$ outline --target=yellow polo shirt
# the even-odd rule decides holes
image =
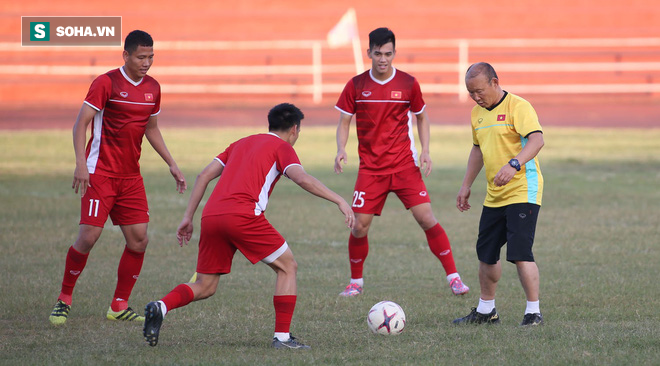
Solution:
[[[506,92],[503,98],[494,108],[488,109],[476,105],[472,110],[471,115],[473,142],[475,146],[479,146],[482,151],[487,181],[487,194],[485,199],[484,206],[491,207],[500,207],[516,203],[531,203],[541,205],[543,186],[543,179],[537,157],[524,164],[508,184],[497,188],[493,182],[494,178],[498,171],[519,153],[525,145],[531,133],[542,131],[537,114],[529,102],[518,96]]]

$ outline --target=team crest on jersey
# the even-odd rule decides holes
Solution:
[[[506,116],[505,114],[501,114],[497,116],[497,121],[504,121],[506,120]]]
[[[394,99],[401,99],[402,97],[402,92],[400,91],[392,91],[391,94],[391,98]]]
[[[372,92],[370,91],[363,91],[362,94],[364,97],[367,97],[371,96]]]
[[[145,100],[146,101],[153,101],[153,94],[151,93],[146,93],[144,94]]]
[[[128,97],[128,92],[123,91],[119,93],[121,97],[122,96],[124,98]]]

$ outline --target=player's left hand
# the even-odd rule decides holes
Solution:
[[[420,168],[423,172],[425,177],[428,177],[432,170],[432,161],[429,154],[427,153],[422,153],[420,156]]]
[[[185,242],[186,246],[190,240],[192,236],[193,231],[193,227],[192,220],[186,217],[184,217],[181,222],[177,230],[177,239],[181,248]]]
[[[184,176],[179,169],[177,165],[174,165],[170,167],[170,172],[174,178],[176,182],[177,188],[176,186],[177,191],[181,194],[187,189],[187,183]]]
[[[505,164],[496,175],[494,178],[494,184],[497,186],[503,186],[507,184],[515,175],[517,171],[516,170],[516,169],[512,167],[508,164]]]

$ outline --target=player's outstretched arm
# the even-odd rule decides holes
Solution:
[[[287,177],[307,191],[317,196],[325,199],[329,201],[334,202],[345,217],[346,226],[352,229],[355,223],[355,216],[352,210],[348,204],[340,195],[326,187],[324,184],[314,177],[306,173],[302,167],[303,166],[295,165],[287,168],[285,172]]]
[[[85,145],[86,143],[86,132],[88,127],[97,111],[86,103],[83,103],[76,121],[73,128],[73,142],[76,166],[74,172],[72,187],[75,193],[80,192],[81,197],[83,196],[90,185],[89,180],[89,172],[87,168]]]
[[[177,230],[177,240],[181,246],[189,241],[192,235],[193,229],[193,225],[192,223],[194,214],[200,203],[203,197],[209,182],[220,176],[224,168],[224,167],[219,161],[214,159],[212,162],[199,173],[194,184],[188,204],[182,220]]]
[[[459,211],[463,212],[470,209],[469,199],[471,192],[471,186],[481,170],[483,166],[483,155],[479,146],[474,145],[471,150],[468,160],[467,168],[463,182],[458,192],[456,205]]]
[[[335,173],[343,173],[343,167],[347,162],[347,154],[345,148],[347,143],[350,130],[350,123],[353,115],[342,113],[341,112],[336,134],[337,152],[334,167]]]
[[[183,193],[187,188],[187,184],[184,176],[179,169],[175,161],[168,150],[161,133],[157,124],[157,116],[151,116],[146,126],[145,135],[150,144],[154,149],[168,165],[170,169],[170,171],[176,182],[177,188],[176,188],[179,193]]]

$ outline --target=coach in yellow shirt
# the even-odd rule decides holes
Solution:
[[[543,179],[536,155],[544,145],[542,129],[535,111],[529,102],[502,89],[495,71],[489,63],[475,63],[466,72],[466,85],[471,97],[477,104],[471,111],[473,146],[469,156],[466,173],[457,197],[457,208],[462,212],[470,208],[469,200],[472,184],[481,170],[485,165],[487,184],[487,192],[481,217],[476,248],[479,261],[479,277],[481,290],[479,304],[467,316],[454,320],[454,324],[488,324],[499,323],[500,319],[495,307],[495,295],[497,284],[501,276],[500,250],[507,243],[506,260],[515,264],[527,299],[527,305],[521,326],[543,324],[543,318],[539,309],[539,273],[532,251],[537,219],[542,199]]]

